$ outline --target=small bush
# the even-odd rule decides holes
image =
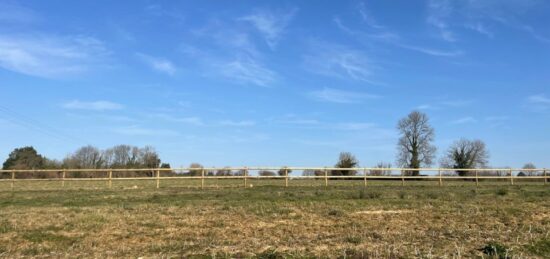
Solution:
[[[497,195],[502,196],[507,195],[508,193],[508,189],[501,188],[500,190],[499,188],[496,192]]]
[[[486,255],[501,259],[507,259],[512,257],[508,254],[509,249],[505,246],[501,244],[494,242],[490,242],[482,248],[479,250],[486,254]]]
[[[340,217],[344,215],[344,213],[340,210],[335,209],[331,209],[328,213],[329,216]]]

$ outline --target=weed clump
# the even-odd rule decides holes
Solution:
[[[496,191],[496,194],[500,196],[504,196],[508,194],[508,190],[503,188],[499,189]]]
[[[331,209],[328,213],[329,216],[340,217],[344,215],[344,213],[340,210],[335,209]]]
[[[509,250],[507,247],[501,244],[494,242],[490,242],[482,248],[479,250],[481,251],[485,254],[492,257],[502,259],[507,259],[512,257],[508,254]]]

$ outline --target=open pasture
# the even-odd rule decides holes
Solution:
[[[376,258],[445,257],[450,258],[486,256],[496,253],[500,256],[546,258],[550,252],[550,186],[539,181],[527,182],[511,186],[509,182],[481,181],[480,186],[468,181],[447,181],[441,188],[436,181],[406,181],[403,187],[401,181],[370,181],[365,189],[362,181],[331,180],[326,188],[323,180],[289,180],[289,187],[284,187],[284,179],[249,179],[247,183],[254,187],[242,188],[243,179],[208,179],[203,190],[199,179],[171,179],[161,181],[161,188],[157,189],[155,180],[114,181],[110,190],[105,181],[66,181],[64,188],[59,181],[16,182],[13,192],[8,181],[0,183],[0,257],[195,257],[333,257]]]

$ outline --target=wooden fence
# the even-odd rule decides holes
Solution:
[[[481,180],[507,180],[511,186],[519,180],[540,181],[547,185],[549,177],[547,168],[539,169],[512,169],[508,168],[500,169],[461,169],[439,168],[422,168],[418,169],[408,168],[343,168],[321,167],[231,167],[218,168],[212,167],[210,168],[160,168],[138,169],[47,169],[25,170],[0,170],[0,174],[9,177],[0,179],[0,182],[9,182],[13,190],[16,182],[45,181],[61,181],[61,187],[65,186],[65,181],[105,181],[108,188],[112,188],[113,181],[136,180],[147,180],[156,182],[156,188],[160,188],[161,182],[176,179],[191,179],[200,180],[200,188],[205,188],[205,180],[212,179],[241,179],[243,188],[249,187],[248,182],[253,179],[259,180],[264,179],[279,179],[284,180],[284,186],[289,187],[289,180],[312,179],[323,180],[325,186],[329,186],[329,180],[359,180],[366,187],[369,181],[376,180],[387,180],[400,181],[404,187],[406,181],[419,180],[437,181],[439,186],[443,186],[445,180],[467,180],[474,181],[477,186]],[[55,173],[57,177],[37,178],[18,178],[17,175],[22,173],[33,175],[41,173]],[[152,176],[142,177],[119,177],[122,173],[134,172],[148,173]],[[250,174],[251,171],[268,171],[283,172],[282,175],[258,175]],[[240,172],[240,175],[217,175],[209,174],[220,170],[235,172]],[[315,175],[292,175],[288,173],[297,171],[306,171],[315,172]],[[76,172],[97,174],[97,176],[87,177],[72,177]],[[354,175],[332,175],[334,171],[342,172],[343,171],[354,172]],[[417,175],[410,175],[413,172],[426,172],[431,174]],[[457,172],[463,172],[464,176],[450,175]],[[384,171],[385,175],[374,175]],[[518,175],[521,171],[525,176]]]

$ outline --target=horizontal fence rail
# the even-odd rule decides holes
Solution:
[[[0,182],[9,182],[12,189],[15,188],[15,182],[22,182],[60,181],[63,188],[66,182],[75,181],[106,181],[108,187],[112,188],[113,181],[136,180],[156,180],[156,188],[160,188],[161,180],[166,181],[178,179],[200,180],[200,187],[205,189],[205,181],[212,179],[242,180],[242,187],[252,187],[248,184],[248,180],[275,179],[284,180],[284,186],[289,187],[289,180],[324,180],[324,185],[329,186],[329,180],[362,180],[365,188],[370,180],[400,180],[403,186],[407,180],[425,180],[438,181],[439,186],[443,186],[443,181],[472,180],[478,185],[480,180],[486,179],[508,181],[512,185],[519,180],[541,181],[546,185],[550,177],[546,168],[538,169],[489,168],[469,169],[439,168],[347,168],[323,167],[205,167],[193,168],[187,167],[185,168],[159,168],[113,169],[106,168],[98,169],[39,169],[27,170],[23,169],[5,170],[0,170]],[[133,176],[129,177],[123,173],[147,173],[148,175]],[[261,175],[260,172],[269,172],[275,175]],[[298,171],[305,175],[290,175]],[[222,171],[229,175],[215,175]],[[85,176],[79,175],[83,173],[89,173]],[[303,173],[309,171],[309,176]],[[450,175],[455,173],[461,175]],[[256,172],[256,175],[249,172]]]

